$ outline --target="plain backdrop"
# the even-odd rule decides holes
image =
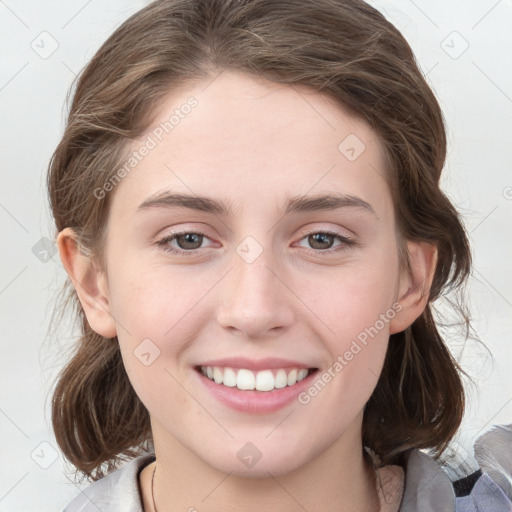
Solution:
[[[0,218],[3,249],[0,254],[1,359],[0,414],[0,512],[59,511],[87,484],[76,485],[54,439],[50,425],[50,395],[52,383],[74,339],[69,328],[63,328],[60,336],[46,336],[54,298],[65,277],[53,241],[55,234],[46,200],[45,177],[47,164],[64,128],[66,94],[74,78],[112,31],[147,2],[142,1],[56,0],[0,0],[0,77],[1,161]],[[512,423],[512,352],[510,346],[512,291],[510,219],[512,207],[511,142],[512,110],[511,26],[512,4],[510,0],[384,0],[372,1],[403,33],[415,51],[420,65],[439,100],[445,115],[449,138],[448,157],[443,179],[444,189],[462,213],[472,241],[475,267],[468,291],[474,330],[494,355],[492,360],[478,343],[451,339],[449,347],[478,384],[468,388],[469,408],[454,447],[471,461],[474,437],[496,423]]]

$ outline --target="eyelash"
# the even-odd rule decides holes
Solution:
[[[319,249],[308,249],[308,252],[312,252],[316,255],[331,255],[335,252],[346,250],[357,245],[357,242],[350,238],[342,235],[333,231],[325,230],[312,230],[303,234],[299,242],[313,234],[323,234],[333,236],[338,239],[341,243],[337,248],[331,248],[323,250]],[[187,256],[192,256],[196,254],[199,249],[184,250],[171,248],[169,244],[179,236],[189,234],[196,234],[208,239],[207,235],[199,231],[183,231],[174,233],[156,242],[156,245],[162,247],[164,251],[173,254]]]

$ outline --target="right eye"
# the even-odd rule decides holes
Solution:
[[[205,234],[198,232],[184,231],[172,234],[165,237],[156,242],[157,245],[162,247],[164,251],[174,254],[187,255],[191,255],[201,248],[202,242],[206,239],[208,239]]]

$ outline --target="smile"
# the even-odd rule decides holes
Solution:
[[[307,377],[313,369],[300,368],[278,369],[270,369],[254,372],[248,369],[241,368],[239,369],[227,367],[223,368],[222,367],[200,366],[199,368],[202,374],[217,384],[241,390],[271,391],[275,389],[280,389],[289,386],[293,386]]]

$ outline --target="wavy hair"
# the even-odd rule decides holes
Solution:
[[[404,37],[380,12],[360,0],[157,0],[130,17],[109,37],[77,78],[64,134],[50,161],[47,185],[57,232],[69,226],[77,232],[81,246],[100,261],[111,196],[98,201],[92,192],[113,177],[130,142],[147,128],[153,108],[175,88],[214,78],[221,70],[232,69],[283,84],[300,84],[331,97],[374,128],[385,148],[399,236],[403,240],[425,241],[438,247],[438,260],[427,306],[422,315],[405,331],[391,335],[383,370],[363,415],[363,443],[377,453],[384,463],[402,463],[412,448],[429,448],[438,457],[459,428],[464,409],[464,392],[459,368],[444,342],[433,317],[432,302],[447,291],[461,289],[471,269],[471,256],[466,233],[456,210],[438,186],[446,155],[446,136],[442,112]],[[52,423],[57,441],[66,458],[87,477],[95,481],[120,465],[120,461],[151,450],[152,442],[149,413],[132,388],[123,365],[117,339],[106,339],[92,331],[69,280],[66,285],[67,300],[57,308],[72,304],[81,333],[71,357],[58,376],[52,398]],[[402,263],[407,266],[407,255],[401,250]]]

